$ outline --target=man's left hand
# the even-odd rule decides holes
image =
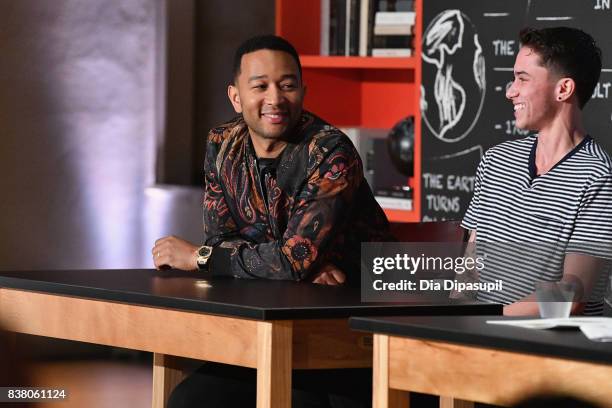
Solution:
[[[169,236],[157,240],[152,250],[154,264],[157,269],[161,269],[167,267],[184,270],[197,270],[197,264],[196,262],[198,246],[175,236]]]
[[[334,265],[330,263],[326,263],[316,274],[312,282],[316,284],[337,285],[343,284],[346,281],[346,277],[344,273]]]

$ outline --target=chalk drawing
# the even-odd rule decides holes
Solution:
[[[436,16],[428,26],[423,36],[422,58],[424,62],[424,80],[421,89],[421,107],[425,124],[434,136],[447,143],[456,142],[466,137],[478,121],[483,107],[486,90],[485,61],[476,29],[467,16],[459,10],[444,10]]]

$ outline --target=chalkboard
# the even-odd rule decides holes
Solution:
[[[612,154],[612,39],[610,28],[612,24],[612,0],[452,0],[425,0],[423,4],[422,80],[421,95],[422,127],[422,217],[424,221],[462,218],[473,192],[475,170],[482,155],[488,148],[507,140],[524,137],[528,132],[515,128],[512,105],[505,97],[506,86],[512,81],[514,61],[519,48],[518,32],[524,26],[538,27],[567,26],[580,28],[594,37],[603,53],[603,69],[592,99],[584,109],[585,125],[589,133]]]

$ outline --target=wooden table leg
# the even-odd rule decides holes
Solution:
[[[450,397],[440,396],[440,405],[439,403],[440,408],[474,408],[474,402],[457,399]]]
[[[152,408],[165,408],[171,392],[186,376],[185,372],[181,367],[180,362],[182,359],[167,355],[154,353],[153,366]]]
[[[291,408],[291,402],[292,338],[293,325],[291,321],[267,321],[258,323],[257,346],[257,408]]]
[[[404,391],[389,388],[389,339],[388,335],[374,334],[373,364],[373,408],[409,408],[409,393]]]
[[[389,408],[410,408],[410,400],[409,396],[410,396],[409,392],[401,390],[389,389],[388,400],[389,404]]]

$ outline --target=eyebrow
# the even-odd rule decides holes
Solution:
[[[514,74],[515,76],[524,75],[531,76],[528,72],[524,71],[515,71]]]
[[[256,75],[248,78],[248,82],[264,79],[265,79],[269,76],[265,75]],[[286,74],[281,77],[281,80],[290,79],[298,80],[297,79],[297,75],[293,74]]]
[[[268,78],[267,77],[266,75],[255,75],[257,76],[253,76],[248,79],[248,82],[254,81],[256,80]]]

